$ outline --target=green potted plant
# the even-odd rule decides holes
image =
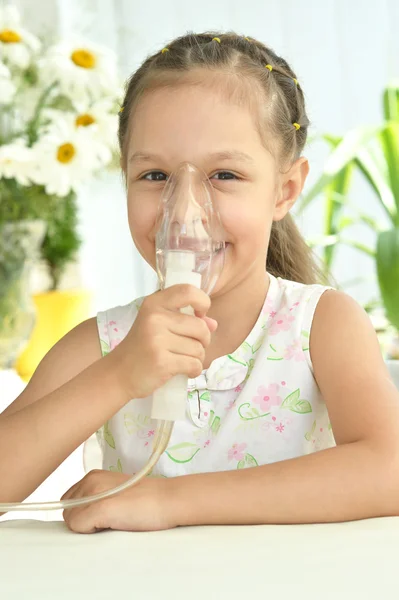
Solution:
[[[115,164],[117,153],[117,117],[121,94],[115,54],[108,49],[83,39],[63,40],[51,45],[37,38],[21,25],[19,14],[14,6],[0,7],[0,127],[0,206],[5,203],[17,212],[19,205],[29,206],[31,212],[38,212],[46,224],[46,234],[40,246],[40,259],[46,270],[47,286],[34,296],[37,313],[37,323],[28,346],[17,361],[17,370],[24,379],[28,379],[43,356],[54,343],[71,328],[88,316],[90,308],[90,295],[83,289],[63,289],[62,279],[67,268],[76,261],[81,241],[78,231],[77,195],[82,185],[100,171]]]
[[[383,98],[384,122],[378,127],[361,127],[351,130],[342,137],[326,134],[321,137],[333,148],[325,164],[323,173],[303,199],[299,208],[300,213],[323,192],[325,201],[325,226],[323,234],[320,238],[312,241],[314,245],[322,245],[326,268],[330,270],[337,244],[348,244],[369,255],[375,264],[381,299],[388,324],[387,328],[391,333],[391,340],[386,349],[386,359],[393,362],[389,365],[399,384],[399,172],[399,88],[396,82],[392,82],[384,91]],[[355,170],[359,171],[370,186],[386,216],[386,224],[379,224],[371,216],[358,211],[351,206],[349,201],[352,176]],[[376,244],[374,248],[369,248],[348,237],[348,229],[354,224],[361,222],[375,231]]]

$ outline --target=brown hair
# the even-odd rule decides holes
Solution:
[[[306,143],[309,120],[306,114],[304,95],[300,84],[288,63],[259,41],[230,32],[224,33],[206,32],[199,34],[189,33],[170,42],[166,48],[148,57],[127,82],[125,96],[120,114],[118,135],[123,169],[126,170],[126,155],[129,124],[129,118],[143,95],[154,89],[188,83],[187,77],[204,68],[219,75],[221,70],[231,77],[233,85],[229,87],[227,79],[221,82],[227,92],[236,97],[243,93],[245,86],[250,86],[251,97],[259,101],[262,116],[259,123],[260,131],[266,127],[275,146],[268,149],[272,152],[278,152],[280,165],[289,165],[299,158]],[[289,212],[282,220],[272,224],[266,269],[275,276],[303,283],[328,283],[311,250],[300,233]]]

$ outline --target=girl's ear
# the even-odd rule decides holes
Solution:
[[[276,201],[273,218],[274,221],[279,221],[287,214],[294,204],[301,193],[305,183],[309,170],[309,164],[307,158],[301,157],[296,160],[287,173],[282,175]]]

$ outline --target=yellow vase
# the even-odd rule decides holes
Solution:
[[[15,367],[19,375],[24,381],[28,381],[47,352],[67,333],[77,325],[89,317],[91,309],[91,293],[86,290],[62,290],[36,294],[33,297],[36,309],[36,322],[30,340],[16,362]]]

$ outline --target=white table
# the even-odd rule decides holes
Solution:
[[[280,526],[193,527],[145,533],[105,531],[94,534],[78,534],[71,532],[63,522],[27,521],[16,520],[0,523],[0,596],[2,600],[131,600],[336,600],[396,600],[399,596],[398,568],[399,554],[399,518],[394,517],[335,524]]]

